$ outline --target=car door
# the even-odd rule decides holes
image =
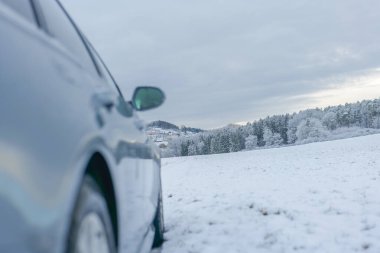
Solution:
[[[124,98],[106,67],[89,43],[70,20],[72,26],[80,37],[82,45],[87,49],[86,54],[82,55],[83,58],[91,57],[91,65],[94,64],[96,71],[88,74],[82,74],[79,86],[90,93],[83,96],[83,101],[90,104],[91,112],[86,115],[96,120],[97,128],[91,131],[101,138],[107,151],[112,154],[112,161],[109,161],[116,194],[119,219],[119,241],[123,250],[134,252],[141,247],[140,243],[150,232],[149,226],[153,218],[158,197],[152,195],[157,195],[159,182],[157,170],[153,170],[152,153],[151,147],[147,142],[147,138],[143,131],[141,123],[131,106]],[[56,7],[57,2],[48,0],[39,0],[41,5],[48,32],[54,33],[54,30],[63,30],[55,35],[65,41],[68,27],[55,23],[57,14],[49,11]],[[66,41],[66,45],[76,52],[79,46],[71,44],[71,41]],[[70,73],[64,72],[70,80]],[[58,7],[63,11],[62,5]],[[50,26],[56,27],[53,30]],[[48,10],[44,11],[48,5]],[[70,17],[65,13],[68,19]]]
[[[110,93],[116,94],[115,111],[107,115],[105,122],[109,122],[109,127],[106,126],[108,145],[115,150],[115,157],[117,168],[114,173],[117,181],[119,210],[120,215],[119,220],[121,221],[120,240],[123,251],[130,252],[137,252],[142,246],[141,244],[148,235],[152,236],[150,226],[155,213],[160,187],[160,169],[158,159],[158,152],[154,150],[145,133],[143,124],[134,111],[130,103],[126,102],[124,97],[113,78],[101,59],[91,45],[87,42],[96,62],[99,67],[103,81],[98,89],[103,90],[104,94]]]
[[[0,214],[1,219],[0,234],[0,252],[62,252],[65,242],[64,232],[67,227],[70,199],[76,190],[74,186],[81,172],[71,161],[80,161],[75,154],[84,142],[96,129],[91,98],[93,89],[91,85],[97,75],[97,71],[83,43],[72,25],[54,0],[39,1],[41,10],[52,15],[52,22],[47,23],[49,16],[45,16],[44,22],[41,16],[36,16],[30,0],[7,1],[1,0],[0,5],[0,93],[1,97],[0,102]],[[21,13],[29,8],[31,18],[27,18]],[[23,9],[16,9],[18,4],[25,4]]]
[[[124,99],[106,68],[98,56],[76,27],[70,19],[72,27],[76,29],[77,34],[81,39],[82,46],[88,50],[82,57],[87,58],[88,55],[91,59],[91,64],[95,63],[96,71],[89,74],[82,74],[79,86],[90,93],[85,95],[82,100],[90,104],[91,110],[86,116],[95,119],[97,126],[89,132],[99,137],[108,153],[112,154],[108,161],[115,187],[120,225],[119,240],[122,248],[136,250],[146,234],[154,208],[146,194],[147,184],[145,178],[150,175],[152,170],[147,170],[151,154],[146,143],[146,138],[131,107]],[[78,45],[67,40],[68,27],[56,22],[58,14],[51,10],[57,7],[57,2],[48,0],[39,0],[48,31],[63,41],[66,46],[78,53]],[[69,78],[71,73],[63,71]],[[59,6],[63,14],[63,8]]]

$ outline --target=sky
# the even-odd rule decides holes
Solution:
[[[135,87],[147,85],[159,87],[165,91],[167,99],[163,107],[139,115],[147,121],[164,120],[177,124],[208,129],[221,127],[230,123],[241,123],[250,122],[269,115],[295,112],[302,109],[320,107],[380,97],[380,14],[380,0],[322,0],[318,1],[300,0],[283,1],[271,0],[162,0],[158,1],[132,0],[60,0],[105,61],[118,83],[126,98],[130,98]]]

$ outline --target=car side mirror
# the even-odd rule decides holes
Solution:
[[[133,95],[131,103],[134,109],[138,111],[143,111],[151,109],[158,107],[163,104],[165,100],[165,96],[164,92],[160,89],[155,87],[143,86],[141,87],[137,87],[134,92]]]

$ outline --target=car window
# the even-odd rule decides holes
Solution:
[[[92,46],[90,47],[93,55],[96,62],[99,67],[99,69],[101,73],[102,78],[106,80],[107,84],[108,84],[111,86],[115,87],[115,83],[109,72],[105,66],[104,66],[103,62],[100,58],[96,51],[94,50]]]
[[[94,60],[99,68],[99,69],[101,76],[111,88],[119,93],[120,93],[117,85],[104,63],[103,61],[93,47],[88,41],[87,43],[92,55],[93,55]]]
[[[101,76],[101,77],[109,87],[117,93],[119,94],[119,102],[116,107],[119,113],[127,117],[131,117],[133,114],[133,110],[130,104],[125,101],[125,98],[119,88],[111,74],[100,57],[92,46],[87,40],[86,42],[90,50],[99,69]]]
[[[93,73],[98,74],[96,68],[88,51],[84,43],[77,30],[62,8],[56,1],[52,0],[40,0],[40,2],[44,17],[50,34],[56,38],[67,49],[72,53],[72,55],[78,59],[82,66]]]
[[[3,3],[12,9],[26,19],[31,22],[35,23],[35,17],[34,13],[30,0],[0,0],[0,3]]]

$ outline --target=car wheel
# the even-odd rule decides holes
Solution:
[[[68,253],[116,253],[115,242],[109,213],[107,207],[106,202],[94,180],[89,177],[85,177],[82,185],[80,191],[74,211],[71,224],[68,242]]]
[[[160,192],[159,199],[158,203],[155,217],[154,222],[155,233],[153,245],[153,249],[154,248],[160,247],[163,244],[164,240],[164,224],[163,207],[162,196],[162,192]]]

